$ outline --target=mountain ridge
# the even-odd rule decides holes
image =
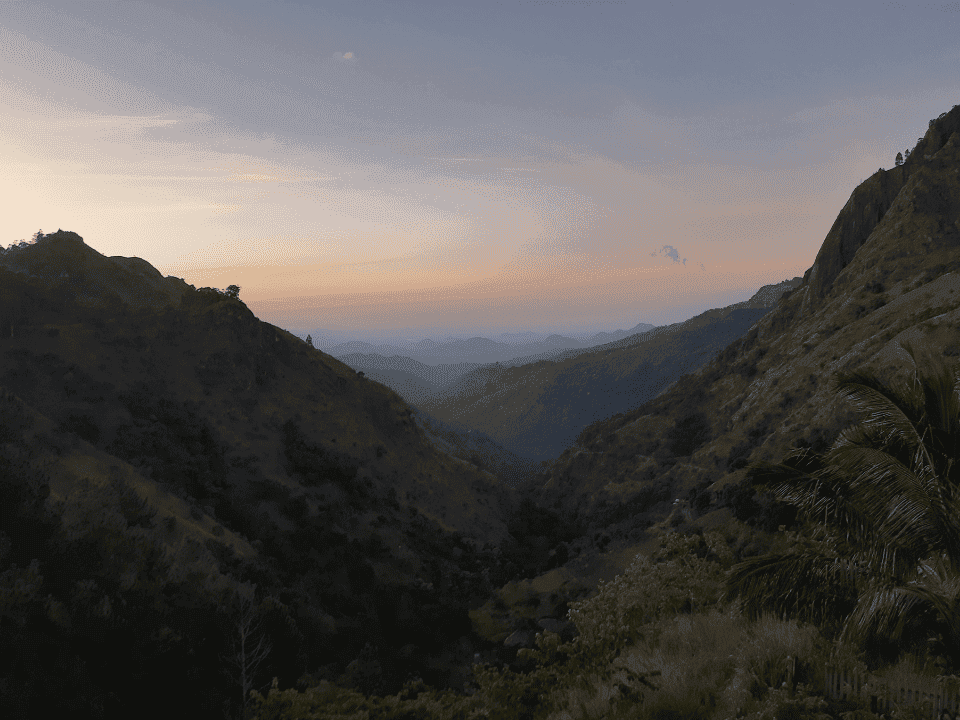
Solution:
[[[581,340],[554,333],[537,340],[512,344],[481,336],[436,342],[428,338],[402,347],[386,343],[372,344],[366,341],[354,340],[328,347],[323,351],[336,357],[363,355],[399,356],[411,358],[423,364],[435,364],[440,365],[467,362],[480,364],[508,360],[524,355],[540,352],[562,351],[567,349],[591,347],[652,329],[653,325],[646,323],[640,323],[629,331],[618,330],[612,333],[601,332]]]
[[[742,485],[744,465],[755,459],[776,461],[798,441],[822,450],[854,416],[819,378],[855,368],[871,368],[885,378],[909,372],[909,358],[899,349],[901,342],[917,344],[929,355],[952,363],[960,350],[956,329],[960,314],[960,265],[955,252],[960,243],[960,185],[956,178],[960,162],[960,107],[933,121],[906,165],[876,174],[857,187],[838,217],[800,287],[788,293],[749,332],[673,388],[637,408],[586,427],[574,447],[565,451],[538,491],[539,501],[583,518],[614,502],[599,489],[615,478],[617,503],[642,490],[629,478],[636,473],[654,472],[649,480],[670,488],[668,495],[700,501],[703,511],[753,492]],[[640,456],[653,459],[664,444],[650,433],[662,434],[684,417],[709,418],[708,440],[700,443],[685,462],[666,466],[645,460],[633,468],[616,454],[621,441],[644,448]],[[605,468],[603,481],[585,465],[585,449],[600,454],[590,461]],[[854,231],[856,222],[872,218],[866,238]],[[877,221],[876,215],[889,199],[893,180],[900,189]]]

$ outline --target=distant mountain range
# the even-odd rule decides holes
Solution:
[[[654,324],[640,323],[629,330],[618,330],[610,333],[601,332],[585,337],[577,337],[554,334],[544,336],[529,332],[515,334],[503,333],[492,339],[478,336],[464,339],[451,339],[439,343],[428,338],[410,343],[371,343],[359,340],[350,341],[322,348],[324,352],[338,358],[360,355],[401,356],[410,358],[426,365],[473,363],[479,364],[508,361],[519,357],[573,349],[589,348],[618,340],[654,329]]]

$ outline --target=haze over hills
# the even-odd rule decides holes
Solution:
[[[796,530],[796,516],[759,497],[744,475],[749,461],[778,460],[794,446],[825,450],[859,415],[830,383],[840,373],[865,368],[886,381],[910,379],[916,364],[957,368],[960,350],[960,105],[933,121],[903,166],[879,171],[855,188],[802,279],[774,302],[713,310],[676,327],[618,339],[609,348],[569,349],[578,355],[498,369],[485,365],[454,381],[447,406],[485,431],[471,449],[498,451],[498,432],[536,447],[523,428],[587,423],[557,457],[508,486],[482,462],[463,458],[462,428],[452,435],[389,388],[254,316],[238,296],[164,277],[138,258],[105,258],[70,231],[0,256],[0,492],[3,498],[0,589],[6,621],[0,625],[4,702],[29,709],[59,697],[78,707],[145,708],[140,715],[169,717],[184,709],[218,717],[238,688],[223,671],[223,659],[251,607],[273,641],[273,652],[253,680],[255,686],[314,687],[320,679],[372,695],[397,694],[412,669],[433,686],[460,689],[471,676],[475,653],[521,676],[537,639],[570,641],[580,632],[566,611],[674,532],[718,528],[734,563],[771,545],[780,525]]]
[[[317,342],[312,334],[299,331],[293,333],[305,339],[308,334],[314,339],[314,346],[335,357],[360,355],[405,356],[427,365],[456,364],[465,362],[479,364],[510,360],[517,357],[559,350],[593,347],[653,329],[654,325],[647,323],[640,323],[631,329],[572,336],[529,332],[512,334],[502,333],[491,338],[479,336],[442,338],[439,342],[430,338],[369,342],[362,340],[353,340],[334,344]]]

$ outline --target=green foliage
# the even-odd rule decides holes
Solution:
[[[384,720],[453,720],[482,717],[480,702],[459,696],[451,692],[440,692],[428,687],[421,681],[409,681],[399,694],[393,697],[367,697],[355,690],[342,688],[326,680],[304,691],[271,689],[266,697],[256,692],[251,693],[254,720],[305,720],[309,718],[335,718],[339,720],[363,720],[374,717]]]
[[[190,310],[197,310],[227,300],[239,300],[239,295],[240,287],[235,285],[230,285],[226,290],[222,290],[211,287],[202,287],[195,290],[189,289],[181,296],[181,307]]]
[[[283,434],[284,452],[292,472],[300,474],[306,485],[320,485],[326,482],[333,482],[351,497],[357,499],[365,495],[366,488],[356,481],[358,462],[345,453],[308,442],[299,425],[292,419],[288,419],[283,425]]]
[[[516,576],[526,578],[533,577],[546,570],[545,565],[553,562],[550,558],[550,550],[557,550],[553,557],[558,553],[569,552],[569,548],[564,548],[563,543],[567,543],[582,535],[585,529],[581,523],[572,522],[557,512],[537,505],[528,495],[524,495],[507,521],[507,526],[510,536],[502,548],[503,557],[506,563],[512,563],[516,570]]]
[[[596,596],[579,602],[571,603],[568,615],[579,631],[579,641],[585,647],[596,648],[603,654],[615,655],[639,640],[642,627],[661,618],[681,612],[695,612],[718,605],[723,590],[724,572],[721,564],[722,558],[731,559],[730,550],[719,534],[709,533],[704,536],[683,536],[678,533],[670,533],[662,550],[653,559],[639,554],[628,569],[609,583],[601,583]],[[690,551],[706,544],[717,560],[701,559]]]
[[[145,386],[135,387],[118,398],[134,417],[134,424],[120,426],[106,450],[115,456],[135,466],[150,467],[153,479],[200,500],[216,495],[225,482],[226,468],[222,447],[213,428],[192,405],[172,403],[158,394],[155,389]]]
[[[813,627],[765,616],[751,623],[741,616],[737,605],[721,608],[717,601],[722,588],[723,568],[734,560],[732,551],[718,532],[701,535],[668,534],[651,560],[637,562],[617,580],[602,585],[597,596],[570,606],[580,634],[567,643],[550,631],[536,635],[536,648],[519,650],[514,667],[474,665],[474,676],[466,695],[432,689],[420,681],[409,681],[397,695],[381,697],[325,682],[302,691],[272,689],[266,696],[252,693],[254,717],[282,719],[333,718],[340,720],[387,718],[535,720],[561,718],[719,718],[805,718],[821,720],[828,704],[811,689],[830,648]],[[352,672],[363,674],[359,657]]]

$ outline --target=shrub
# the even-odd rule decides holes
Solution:
[[[722,591],[723,569],[719,563],[695,557],[688,551],[706,541],[718,557],[730,551],[718,535],[710,534],[708,540],[692,537],[677,536],[669,540],[661,555],[662,562],[655,562],[644,555],[638,555],[628,569],[609,583],[600,583],[598,595],[569,605],[568,616],[578,629],[582,643],[615,652],[635,642],[642,626],[681,611],[689,612],[718,605]],[[664,559],[664,555],[677,554],[673,559]]]

